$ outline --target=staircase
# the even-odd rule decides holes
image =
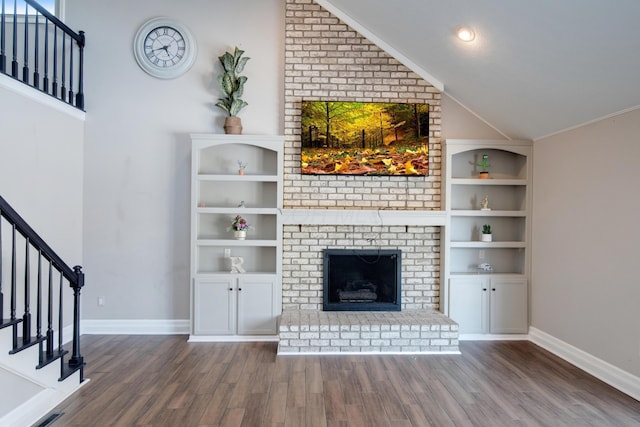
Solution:
[[[70,268],[15,211],[4,199],[0,196],[0,381],[3,391],[0,401],[0,426],[29,426],[40,419],[82,385],[84,361],[80,353],[80,292],[84,284],[84,274],[79,266]]]

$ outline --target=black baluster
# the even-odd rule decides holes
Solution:
[[[36,332],[36,338],[39,342],[39,366],[41,366],[44,361],[43,358],[43,344],[41,339],[42,337],[42,295],[42,270],[41,266],[42,256],[42,251],[38,249],[38,261],[37,284],[37,309]]]
[[[6,73],[6,62],[5,45],[6,41],[5,34],[5,29],[6,25],[5,20],[5,0],[1,0],[1,4],[0,27],[0,72]]]
[[[13,23],[14,21],[13,30],[13,46],[12,58],[13,56],[12,65],[12,75],[14,78],[18,78],[18,66],[17,57],[18,53],[17,42],[17,25],[14,23],[17,23],[17,2],[18,1],[14,0],[14,4]]]
[[[53,77],[52,92],[51,94],[55,97],[57,97],[58,88],[57,75],[57,57],[58,59],[57,50],[57,37],[58,29],[54,25],[54,31],[53,54]]]
[[[38,252],[37,279],[37,304],[36,327],[36,336],[38,339],[42,336],[41,331],[42,333],[42,274],[41,276],[42,270],[41,262],[42,258],[42,252],[40,249]]]
[[[64,276],[60,270],[59,292],[59,296],[58,319],[58,350],[61,351],[63,347],[63,284]],[[64,374],[64,364],[62,368],[61,376],[65,375]]]
[[[49,266],[48,294],[48,307],[47,309],[48,311],[46,339],[47,339],[46,352],[47,360],[53,356],[54,341],[53,322],[53,268],[51,260]]]
[[[10,315],[10,319],[13,323],[16,319],[17,299],[17,286],[16,263],[16,227],[14,223],[12,226],[12,250],[11,273],[11,296]],[[14,349],[18,347],[17,325],[15,323],[12,329],[13,329],[13,347]]]
[[[45,30],[44,53],[44,66],[43,91],[47,93],[49,92],[49,82],[48,71],[49,65],[48,61],[49,45],[49,29],[48,31],[49,20],[45,17]]]
[[[61,90],[60,99],[65,101],[66,97],[66,68],[66,34],[64,31],[62,34],[62,53],[61,76]]]
[[[28,56],[28,45],[29,33],[28,28],[29,30],[28,19],[28,4],[25,3],[25,12],[24,35],[24,49],[23,70],[23,74],[22,81],[28,84],[29,79]]]
[[[68,98],[68,102],[72,104],[74,103],[73,82],[73,70],[74,72],[73,63],[73,39],[71,39],[70,42],[70,49],[69,70],[69,85]]]
[[[39,87],[39,31],[39,15],[37,12],[35,15],[35,35],[34,58],[34,66],[33,81],[33,85],[37,90]]]
[[[31,339],[31,324],[30,301],[30,242],[29,238],[26,238],[25,265],[25,279],[24,302],[23,327],[23,344],[30,343]]]
[[[78,92],[76,96],[76,107],[80,109],[84,110],[84,103],[83,80],[83,67],[84,53],[85,39],[85,35],[84,31],[79,31],[80,38],[82,38],[78,41],[79,51],[79,61],[78,88]]]

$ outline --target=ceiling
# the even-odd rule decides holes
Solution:
[[[437,0],[315,0],[321,5],[412,69],[507,137],[536,139],[640,106],[640,0]],[[461,26],[470,26],[477,35],[473,42],[466,43],[456,39],[455,30]]]

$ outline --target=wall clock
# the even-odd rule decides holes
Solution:
[[[160,17],[149,20],[140,27],[135,36],[133,50],[137,62],[144,71],[157,78],[170,79],[178,77],[185,73],[194,64],[197,54],[197,49],[195,40],[187,28],[178,22],[169,18]]]

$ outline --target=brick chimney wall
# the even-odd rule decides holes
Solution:
[[[440,92],[430,84],[312,0],[286,0],[285,59],[285,124],[284,209],[306,209],[441,210],[441,195]],[[430,157],[430,177],[329,176],[303,176],[300,172],[300,130],[301,103],[302,99],[373,102],[397,102],[426,103],[430,105],[429,143]],[[283,242],[283,309],[322,309],[322,249],[326,247],[364,249],[379,248],[400,248],[403,252],[403,308],[439,308],[440,227],[416,226],[366,226],[355,224],[315,225],[284,225]]]

